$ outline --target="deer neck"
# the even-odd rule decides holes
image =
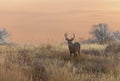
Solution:
[[[71,47],[73,46],[73,43],[72,42],[68,42],[68,46]]]

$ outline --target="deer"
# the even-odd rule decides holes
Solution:
[[[67,41],[70,54],[70,58],[71,57],[73,53],[75,58],[76,57],[78,53],[80,56],[80,50],[81,46],[79,42],[75,42],[73,43],[74,38],[75,40],[75,34],[73,32],[73,37],[69,38],[67,37],[68,35],[67,33],[64,34],[65,38],[66,42]]]

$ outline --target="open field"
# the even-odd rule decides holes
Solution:
[[[108,45],[89,44],[83,44],[81,50],[81,54],[76,57],[70,57],[67,45],[60,45],[56,46],[48,45],[1,45],[0,48],[0,81],[120,81],[120,53],[114,53],[112,52],[106,56],[105,50],[107,46]]]

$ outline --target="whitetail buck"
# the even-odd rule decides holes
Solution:
[[[77,42],[73,43],[74,37],[75,39],[75,34],[73,34],[73,37],[69,39],[67,36],[67,33],[64,34],[64,35],[67,42],[68,42],[68,46],[70,54],[71,57],[73,53],[75,57],[76,56],[78,55],[76,54],[80,54],[80,49],[81,45]]]

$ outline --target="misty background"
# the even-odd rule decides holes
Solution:
[[[78,40],[82,38],[86,39],[91,37],[89,34],[90,31],[94,24],[105,23],[107,23],[110,27],[111,30],[119,30],[120,24],[119,25],[120,17],[120,1],[118,0],[100,0],[102,1],[96,0],[71,0],[50,0],[52,1],[46,0],[21,0],[3,0],[5,1],[0,1],[0,27],[4,27],[10,32],[11,36],[11,40],[15,42],[24,42],[28,43],[28,42],[32,43],[36,42],[38,43],[57,42],[61,42],[65,41],[64,38],[64,33],[68,32],[73,33],[73,31],[76,35],[76,40]]]

